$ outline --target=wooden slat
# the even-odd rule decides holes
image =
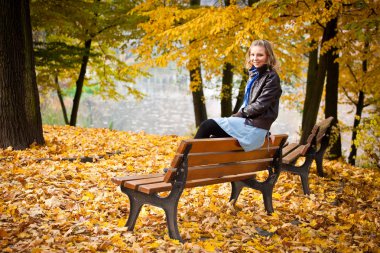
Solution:
[[[192,144],[192,148],[190,152],[191,153],[214,152],[222,152],[229,151],[242,150],[241,146],[236,139],[232,138],[208,138],[206,139],[193,139],[185,140],[185,143]],[[269,146],[278,146],[283,138],[287,138],[286,133],[281,135],[275,135],[271,136],[271,140],[270,141]],[[267,147],[267,137],[262,147]]]
[[[120,185],[122,182],[127,181],[141,179],[155,177],[161,177],[164,175],[160,173],[156,173],[158,174],[139,175],[133,175],[121,177],[115,177],[111,179],[115,184]]]
[[[291,152],[285,156],[283,157],[282,162],[287,164],[291,163],[297,159],[302,153],[302,152],[304,149],[305,145],[301,145],[299,146]]]
[[[326,127],[330,126],[334,118],[330,116],[329,118],[328,116],[328,118],[321,121],[316,124],[321,127]]]
[[[138,191],[143,192],[149,194],[161,192],[169,191],[173,188],[172,187],[171,183],[162,182],[160,183],[151,184],[139,186]]]
[[[205,139],[194,139],[184,140],[188,143],[192,143],[192,148],[190,152],[191,153],[212,152],[234,151],[243,150],[242,148],[236,139],[232,138],[209,138]]]
[[[306,143],[311,145],[313,140],[314,139],[316,134],[317,134],[319,130],[319,126],[318,125],[314,125],[314,126],[309,136],[308,137],[307,141]]]
[[[174,173],[176,172],[176,168],[168,168],[168,170],[165,175],[164,178],[164,182],[165,182],[169,183],[171,180],[175,175]]]
[[[319,130],[317,136],[317,143],[319,143],[322,139],[324,135],[325,135],[327,130],[330,126],[332,122],[333,118],[334,117],[330,117],[322,121],[317,124],[319,126]]]
[[[247,173],[235,175],[231,175],[219,178],[209,178],[194,180],[187,180],[185,188],[189,188],[208,185],[213,184],[236,181],[242,180],[254,177],[256,173],[257,172],[249,172],[251,173]],[[167,191],[170,191],[172,187],[170,183],[164,183],[160,182],[162,183],[145,184],[138,187],[138,191],[140,191],[149,194]]]
[[[213,164],[233,162],[250,160],[257,159],[261,159],[271,157],[274,155],[278,147],[271,147],[269,148],[263,148],[256,150],[248,152],[240,151],[222,152],[202,153],[192,153],[188,155],[188,166],[193,166]],[[184,155],[176,155],[181,157]]]
[[[160,177],[155,177],[142,179],[138,180],[126,181],[123,183],[124,187],[135,190],[137,190],[139,186],[147,184],[163,182],[164,177],[162,176]]]
[[[183,152],[184,152],[187,145],[188,145],[185,141],[181,141],[181,143],[180,143],[178,148],[176,152],[176,154],[183,154]],[[171,163],[170,168],[174,168],[178,167],[181,160],[180,161],[180,157],[175,156]]]
[[[303,145],[304,147],[302,151],[301,150],[301,155],[304,156],[305,156],[305,155],[310,147],[312,145],[308,143],[309,144]]]
[[[295,143],[291,143],[289,144],[285,147],[284,147],[282,152],[283,156],[285,156],[293,150],[299,146],[299,144]]]
[[[269,165],[273,159],[269,158],[270,159],[261,159],[249,161],[221,164],[205,166],[201,166],[189,167],[188,173],[187,180],[192,180],[206,178],[216,178],[231,175],[243,173],[247,173],[257,171],[266,170]]]

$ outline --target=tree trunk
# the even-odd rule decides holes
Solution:
[[[85,41],[84,54],[82,58],[82,62],[80,71],[79,76],[76,82],[76,89],[75,96],[74,96],[72,109],[70,121],[70,125],[72,126],[76,126],[77,116],[79,108],[80,100],[83,88],[85,77],[91,46],[92,39],[89,39]]]
[[[62,92],[60,88],[58,77],[58,74],[56,74],[54,78],[56,87],[57,95],[59,99],[61,107],[63,114],[65,124],[69,125],[69,121],[68,119],[66,107],[64,103]]]
[[[357,135],[358,127],[360,123],[361,119],[362,112],[364,108],[364,98],[365,96],[363,91],[360,91],[359,93],[359,97],[358,102],[356,105],[356,110],[353,128],[352,134],[351,145],[351,150],[349,154],[348,160],[349,164],[354,165],[355,165],[357,152],[357,148],[355,144],[355,142]]]
[[[232,91],[233,79],[233,75],[232,68],[233,70],[233,65],[229,63],[225,63],[223,68],[222,87],[220,97],[221,95],[221,117],[227,117],[231,116],[232,110]]]
[[[190,88],[192,92],[193,99],[193,103],[196,127],[198,127],[203,121],[207,119],[207,114],[204,95],[203,89],[203,85],[201,73],[201,68],[199,59],[192,59],[190,64],[192,67],[189,71],[190,75]]]
[[[29,0],[0,0],[0,148],[4,148],[11,146],[16,149],[24,149],[34,142],[40,144],[44,143],[41,117],[39,103],[39,98],[34,67],[34,58],[32,40],[32,32],[30,20]]]
[[[336,159],[342,156],[341,143],[341,137],[338,124],[338,94],[339,72],[339,64],[335,61],[338,57],[337,47],[332,47],[327,53],[327,76],[326,81],[325,104],[325,119],[331,116],[334,117],[332,124],[336,138],[332,138],[335,140],[331,145],[329,153],[329,158]],[[329,23],[328,29],[330,29],[331,34],[331,38],[335,37],[337,33],[337,18],[333,18]]]
[[[201,4],[201,0],[190,0],[190,6],[199,6]]]
[[[237,113],[238,112],[240,108],[243,103],[245,90],[245,87],[248,80],[248,74],[246,70],[244,68],[244,71],[242,77],[241,83],[240,83],[238,95],[237,94],[235,105],[233,111],[233,113]]]
[[[232,112],[232,94],[233,78],[233,74],[232,70],[234,66],[230,63],[227,62],[223,64],[222,84],[220,96],[221,100],[221,117],[227,117],[231,116]],[[229,7],[231,3],[230,0],[224,0],[224,5]]]
[[[308,137],[315,123],[318,114],[319,106],[323,90],[324,78],[325,78],[323,69],[319,68],[318,61],[318,49],[315,49],[309,53],[309,58],[306,89],[306,94],[304,104],[302,119],[302,130],[300,143],[302,144],[306,143]],[[323,58],[320,62],[320,64],[323,62]]]
[[[316,76],[312,69],[308,71],[307,92],[305,100],[303,113],[302,124],[302,129],[301,144],[306,142],[307,138],[316,122],[320,105],[323,89],[324,84],[329,60],[329,54],[332,54],[332,48],[328,52],[319,55],[319,61],[317,67],[317,71]],[[336,33],[336,19],[332,19],[327,23],[323,33],[322,39],[321,46],[326,42],[333,38]],[[315,65],[315,52],[311,52],[309,60],[309,67],[313,68]],[[314,81],[308,78],[315,78],[315,83]],[[332,2],[327,1],[328,5]]]
[[[353,128],[351,144],[351,150],[348,159],[349,164],[354,165],[355,165],[357,152],[357,148],[355,144],[359,124],[360,124],[362,112],[365,106],[364,103],[365,96],[364,92],[360,89],[359,94],[358,101],[356,105],[356,110]],[[362,61],[362,69],[364,74],[367,73],[367,60]],[[364,51],[367,52],[369,48],[369,43],[370,42],[366,41],[364,47]]]
[[[190,83],[190,90],[192,91],[193,103],[195,119],[195,124],[197,128],[203,121],[207,119],[207,114],[203,89],[203,83],[201,73],[201,67],[199,59],[190,59],[189,67]],[[201,4],[201,0],[190,0],[190,7],[198,6]]]

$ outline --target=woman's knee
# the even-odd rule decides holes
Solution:
[[[218,124],[212,119],[208,119],[204,121],[200,124],[199,128],[206,129],[214,128],[215,126],[215,124]]]
[[[209,138],[211,133],[212,133],[216,123],[215,121],[211,119],[206,119],[208,120],[203,121],[200,125],[196,134],[194,138],[196,139],[201,138]]]

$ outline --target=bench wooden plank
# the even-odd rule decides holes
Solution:
[[[305,148],[306,145],[301,145],[299,146],[291,152],[287,154],[287,155],[283,157],[282,162],[288,164],[293,162],[299,157],[300,157]]]
[[[312,130],[310,134],[307,139],[306,143],[308,144],[312,144],[312,142],[315,136],[318,132],[319,130],[319,126],[317,125],[315,125]]]
[[[293,150],[299,146],[299,144],[295,143],[291,143],[289,144],[283,148],[283,156],[285,156]]]
[[[248,152],[241,151],[223,152],[201,153],[192,153],[188,155],[188,166],[194,166],[207,164],[211,164],[224,163],[242,161],[256,159],[261,159],[265,158],[269,156],[272,157],[278,148],[279,147],[270,147],[268,148],[263,148],[256,150]],[[184,155],[175,155],[181,157]]]
[[[187,180],[191,180],[205,178],[217,178],[222,177],[228,175],[232,175],[236,174],[253,172],[255,171],[266,170],[271,163],[273,159],[271,157],[266,159],[259,159],[250,161],[246,161],[230,163],[211,165],[203,166],[199,166],[189,167],[188,171]]]
[[[219,152],[232,151],[243,150],[237,140],[233,138],[210,138],[206,139],[191,139],[183,141],[188,144],[192,144],[192,148],[190,152],[191,153],[214,152]],[[278,146],[283,138],[288,136],[280,134],[273,136],[274,139],[271,138],[269,146]],[[267,138],[266,138],[264,143],[261,147],[265,147],[268,145]]]
[[[161,177],[164,175],[161,173],[156,173],[158,174],[141,175],[133,175],[121,177],[115,177],[111,179],[115,184],[120,185],[122,182],[127,181],[141,179],[155,177]]]
[[[231,175],[218,178],[209,178],[193,180],[190,180],[186,182],[186,188],[191,188],[200,186],[204,186],[214,184],[237,181],[251,178],[255,177],[256,173],[257,172],[249,172],[251,173],[247,173],[235,175]],[[162,192],[169,191],[172,189],[172,185],[170,183],[160,182],[161,183],[156,183],[141,185],[138,187],[138,191],[148,194],[150,194]]]
[[[136,180],[126,181],[123,183],[124,187],[135,190],[137,190],[140,185],[150,184],[155,183],[163,182],[164,178],[163,174],[162,176],[158,177],[154,177],[142,179]]]
[[[330,127],[331,123],[333,119],[333,117],[330,117],[318,123],[319,129],[317,136],[317,143],[319,143],[322,139],[324,136],[326,132]]]

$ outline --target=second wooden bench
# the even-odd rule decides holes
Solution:
[[[313,161],[317,162],[316,163],[317,171],[319,176],[324,176],[323,169],[323,157],[327,148],[328,148],[330,138],[331,124],[334,117],[330,117],[317,123],[313,128],[305,144],[301,145],[297,143],[291,143],[286,145],[283,150],[283,162],[282,169],[298,175],[300,176],[304,194],[310,194],[309,184],[308,179],[309,175],[310,167]],[[303,157],[305,159],[301,165],[297,165],[298,159]]]

